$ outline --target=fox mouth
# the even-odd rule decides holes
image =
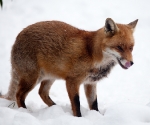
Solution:
[[[124,69],[128,69],[128,67],[126,67],[121,63],[121,59],[117,58],[117,60],[120,66]]]
[[[114,59],[117,63],[118,61],[118,63],[123,69],[127,69],[133,65],[133,62],[132,61],[128,61],[120,56],[117,52],[112,51],[109,49],[106,50],[108,51],[103,51],[106,53],[116,58]]]

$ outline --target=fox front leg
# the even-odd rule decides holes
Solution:
[[[81,117],[80,105],[79,94],[79,89],[80,85],[76,80],[72,79],[68,79],[67,81],[66,79],[66,86],[69,98],[70,98],[71,106],[72,104],[72,109],[74,116]]]
[[[89,107],[91,110],[95,110],[98,111],[98,107],[97,96],[97,92],[96,88],[97,84],[95,83],[91,84],[85,84],[84,86],[85,92],[89,106]]]

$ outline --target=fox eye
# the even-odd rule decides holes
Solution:
[[[118,48],[116,49],[122,52],[124,51],[122,47],[120,46],[115,47]]]

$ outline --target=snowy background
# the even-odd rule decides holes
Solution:
[[[58,20],[66,22],[81,29],[88,30],[96,30],[104,26],[105,20],[106,18],[111,17],[116,22],[126,24],[137,19],[139,19],[134,35],[135,37],[135,45],[133,53],[134,60],[134,64],[129,70],[124,70],[118,65],[114,68],[109,77],[99,82],[98,87],[98,103],[101,114],[95,111],[89,111],[82,85],[80,91],[81,111],[83,117],[79,118],[72,116],[71,105],[66,91],[65,82],[61,80],[56,81],[53,85],[50,94],[51,98],[58,104],[56,106],[48,107],[43,103],[38,94],[39,85],[31,92],[29,94],[26,100],[27,109],[13,107],[12,102],[0,98],[0,125],[84,125],[150,125],[150,59],[150,24],[149,26],[150,18],[150,0],[112,0],[72,0],[43,0],[45,1],[37,0],[3,0],[4,4],[3,8],[0,11],[0,90],[2,93],[6,93],[9,85],[11,65],[10,64],[10,51],[17,35],[22,29],[31,24],[36,22],[48,20]]]

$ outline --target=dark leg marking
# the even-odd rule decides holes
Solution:
[[[76,111],[76,115],[77,117],[81,117],[80,106],[79,95],[77,93],[74,98],[74,100]]]
[[[94,110],[99,111],[98,109],[98,105],[97,98],[93,103],[91,108]]]

